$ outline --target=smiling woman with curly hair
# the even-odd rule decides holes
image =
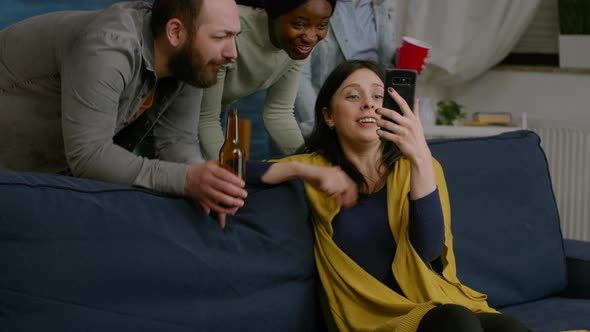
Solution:
[[[218,74],[218,84],[204,91],[199,126],[199,137],[206,159],[216,159],[224,138],[220,123],[220,115],[224,106],[240,98],[262,90],[268,90],[262,111],[264,124],[272,139],[283,153],[292,153],[304,142],[293,113],[295,99],[299,85],[300,77],[306,60],[317,43],[324,38],[328,30],[328,24],[335,7],[336,0],[285,0],[249,1],[238,0],[242,31],[236,40],[239,57],[235,61],[221,68]]]

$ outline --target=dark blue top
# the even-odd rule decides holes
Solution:
[[[334,242],[350,257],[360,266],[374,277],[397,292],[403,294],[394,278],[391,267],[397,247],[390,226],[387,216],[387,191],[384,187],[378,192],[360,200],[354,207],[341,209],[332,222]],[[430,194],[418,200],[410,200],[410,221],[409,228],[411,244],[424,261],[431,261],[439,257],[444,241],[444,224],[438,191],[437,189]]]
[[[387,191],[385,187],[378,192],[360,199],[354,207],[341,209],[332,222],[334,232],[333,239],[337,246],[366,271],[399,294],[403,294],[394,277],[391,267],[397,246],[390,228],[387,213]],[[410,215],[409,234],[411,244],[424,261],[432,261],[439,257],[444,243],[444,222],[438,189],[435,189],[431,194],[417,200],[409,200]],[[272,163],[249,161],[247,165],[248,182],[254,182],[259,183],[262,176]]]

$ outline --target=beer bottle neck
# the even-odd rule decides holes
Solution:
[[[238,143],[238,139],[239,135],[238,114],[237,109],[233,108],[228,111],[228,115],[226,133],[226,141],[228,142],[232,142],[236,144]]]

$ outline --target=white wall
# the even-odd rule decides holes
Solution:
[[[590,73],[546,72],[518,71],[502,70],[495,69],[488,72],[479,78],[471,82],[450,88],[446,92],[449,98],[465,106],[465,111],[471,113],[479,111],[504,112],[512,112],[514,119],[519,119],[522,112],[527,112],[528,127],[557,127],[590,129]]]

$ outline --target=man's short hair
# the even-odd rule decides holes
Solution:
[[[178,18],[185,26],[190,33],[194,33],[196,20],[199,15],[203,0],[154,0],[152,8],[152,15],[150,25],[153,36],[155,37],[164,32],[167,22],[173,18]]]

